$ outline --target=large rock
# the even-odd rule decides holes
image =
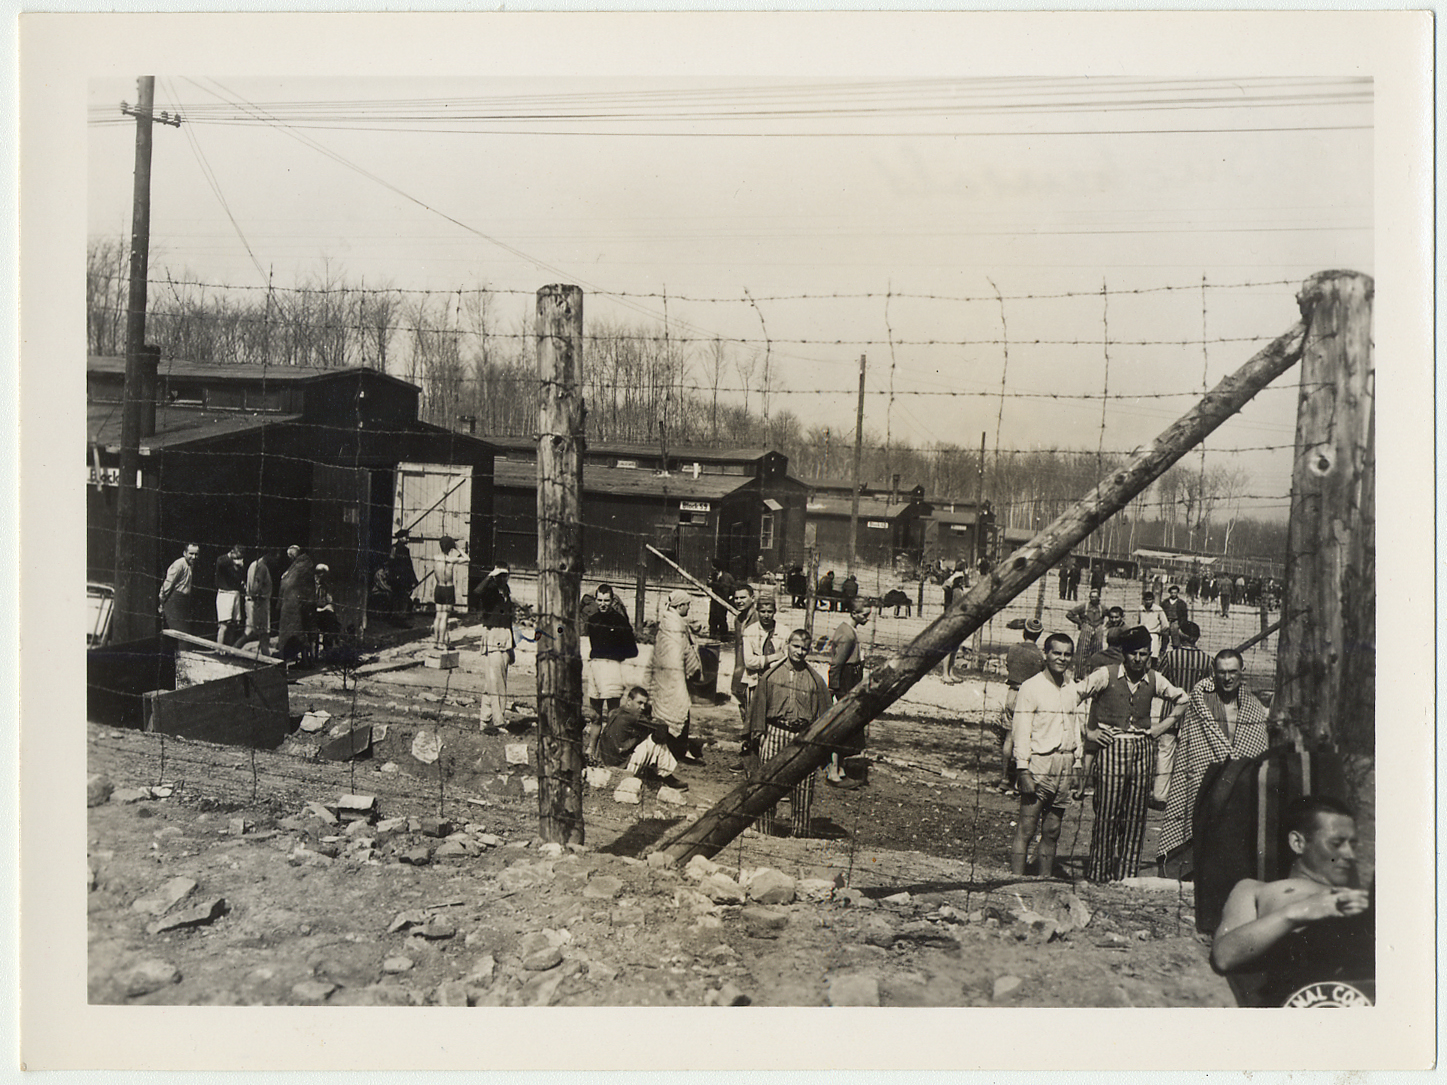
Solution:
[[[743,909],[741,915],[742,920],[750,927],[763,930],[776,930],[786,928],[790,919],[787,913],[773,908],[750,906]]]
[[[126,998],[140,997],[180,981],[182,975],[177,968],[167,962],[156,959],[145,959],[137,962],[123,972],[118,978]]]
[[[1007,975],[996,978],[993,985],[992,998],[998,1000],[1007,997],[1012,994],[1022,985],[1023,981],[1020,977],[1012,975]]]
[[[795,885],[797,896],[802,900],[816,903],[827,901],[831,898],[835,888],[834,884],[831,880],[815,878],[799,880]]]
[[[720,870],[719,865],[702,855],[694,855],[685,866],[684,871],[691,879],[700,880]]]
[[[547,947],[531,953],[524,957],[522,963],[524,968],[530,971],[544,971],[555,967],[562,962],[563,957],[560,949],[556,947]]]
[[[1025,882],[1008,885],[997,891],[997,897],[1010,902],[1011,910],[1015,917],[1029,924],[1034,924],[1040,919],[1054,921],[1055,929],[1061,932],[1085,928],[1091,920],[1091,913],[1084,901],[1066,886],[1050,882]]]
[[[765,867],[757,871],[747,884],[747,894],[750,900],[763,904],[773,905],[791,903],[796,897],[796,884],[795,879],[777,870]]]
[[[326,1000],[337,988],[336,984],[329,982],[317,980],[308,980],[296,984],[290,989],[293,996],[304,1002],[320,1002]]]
[[[228,909],[225,899],[221,897],[215,897],[188,908],[152,922],[147,927],[148,933],[155,934],[184,927],[203,925],[225,914]]]
[[[529,743],[510,743],[505,745],[505,761],[511,765],[529,765]]]
[[[623,887],[623,880],[611,875],[596,875],[587,884],[583,891],[583,897],[591,899],[610,900],[616,897]]]
[[[87,780],[87,807],[93,807],[103,804],[109,800],[114,790],[114,784],[105,774],[91,774]]]
[[[614,801],[625,804],[635,805],[641,803],[641,792],[642,782],[637,776],[627,776],[622,779],[613,793]]]
[[[132,910],[156,916],[162,915],[171,908],[189,896],[197,887],[197,883],[191,879],[179,876],[169,880],[155,896],[139,899],[133,902]]]
[[[873,976],[857,974],[831,976],[826,987],[830,1006],[879,1006],[879,981]]]
[[[705,877],[699,885],[699,892],[714,902],[732,904],[744,902],[745,896],[743,889],[732,879],[719,871]]]
[[[662,803],[671,805],[682,806],[687,804],[687,798],[683,791],[667,786],[661,786],[657,792],[657,799]]]

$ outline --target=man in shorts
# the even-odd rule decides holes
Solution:
[[[1020,804],[1016,830],[1010,851],[1012,873],[1025,875],[1029,845],[1039,827],[1040,837],[1036,851],[1038,875],[1052,877],[1063,816],[1072,798],[1080,798],[1080,772],[1082,761],[1082,722],[1079,710],[1080,698],[1076,685],[1066,677],[1075,651],[1072,639],[1064,634],[1054,632],[1045,640],[1045,669],[1023,683],[1019,689],[1014,708],[1013,747]]]
[[[450,613],[456,602],[457,568],[466,567],[470,560],[467,554],[452,537],[444,535],[439,538],[440,554],[436,562],[434,595],[435,611],[433,635],[434,648],[445,651],[450,648],[449,624]]]

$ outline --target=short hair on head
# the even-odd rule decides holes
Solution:
[[[1355,819],[1355,812],[1342,800],[1324,794],[1301,795],[1288,804],[1282,815],[1282,826],[1285,833],[1298,832],[1308,836],[1318,825],[1318,814],[1335,814]]]
[[[741,591],[751,596],[755,594],[754,586],[746,581],[740,581],[735,584],[735,592]]]
[[[639,685],[633,685],[628,691],[628,695],[629,699],[633,699],[636,695],[641,695],[645,697],[649,696],[648,690],[644,687]]]
[[[1108,609],[1107,614],[1109,616],[1124,616],[1124,609],[1119,606],[1113,606]]]
[[[792,641],[796,638],[800,638],[804,641],[806,645],[810,642],[810,633],[805,629],[801,627],[793,630],[789,633],[786,639],[788,641]]]
[[[1244,670],[1244,658],[1241,652],[1234,648],[1227,647],[1220,650],[1213,656],[1213,665],[1218,662],[1226,658],[1234,658],[1241,666]]]
[[[1052,643],[1060,642],[1066,644],[1073,653],[1074,645],[1073,639],[1069,635],[1059,632],[1051,632],[1045,639],[1042,647],[1045,652],[1048,652]]]
[[[614,591],[611,585],[607,583],[600,583],[595,590],[595,596],[599,594],[614,594]]]

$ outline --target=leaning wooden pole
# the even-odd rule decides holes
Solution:
[[[1303,352],[1293,473],[1282,626],[1278,643],[1275,692],[1271,715],[1275,725],[1306,747],[1366,755],[1374,751],[1375,685],[1374,387],[1372,327],[1373,279],[1363,274],[1342,272],[1318,277],[1320,294]]]
[[[1192,448],[1234,414],[1257,392],[1296,363],[1317,296],[1311,279],[1299,299],[1303,318],[1208,393],[1200,403],[1118,470],[965,592],[957,595],[950,608],[919,635],[764,766],[757,779],[739,785],[703,815],[671,838],[662,849],[671,860],[684,861],[696,854],[712,857],[828,758],[832,749],[846,743],[970,635],[1107,519],[1121,509]]]
[[[581,493],[584,446],[584,405],[582,395],[583,294],[577,286],[551,285],[538,290],[536,306],[540,400],[537,463],[539,532],[536,636],[540,837],[547,842],[584,843],[582,759],[582,662],[577,628],[583,568],[581,533]]]

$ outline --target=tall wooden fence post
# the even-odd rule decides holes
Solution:
[[[1373,279],[1360,273],[1327,272],[1310,279],[1298,299],[1309,331],[1303,348],[1282,621],[1278,644],[1273,723],[1307,747],[1367,755],[1374,752],[1375,674],[1374,388],[1372,327]]]
[[[988,573],[907,646],[877,669],[764,766],[756,779],[744,782],[663,845],[664,854],[677,863],[698,855],[713,856],[827,759],[832,749],[847,743],[972,633],[1155,480],[1199,442],[1237,412],[1253,395],[1299,360],[1305,324],[1300,321],[1223,380],[1188,413],[1161,433],[1156,440]]]
[[[582,670],[578,626],[582,574],[581,491],[584,444],[584,406],[582,395],[583,294],[577,286],[551,285],[538,290],[536,306],[540,399],[537,465],[539,530],[538,534],[537,681],[540,837],[547,842],[584,843],[582,759]]]

